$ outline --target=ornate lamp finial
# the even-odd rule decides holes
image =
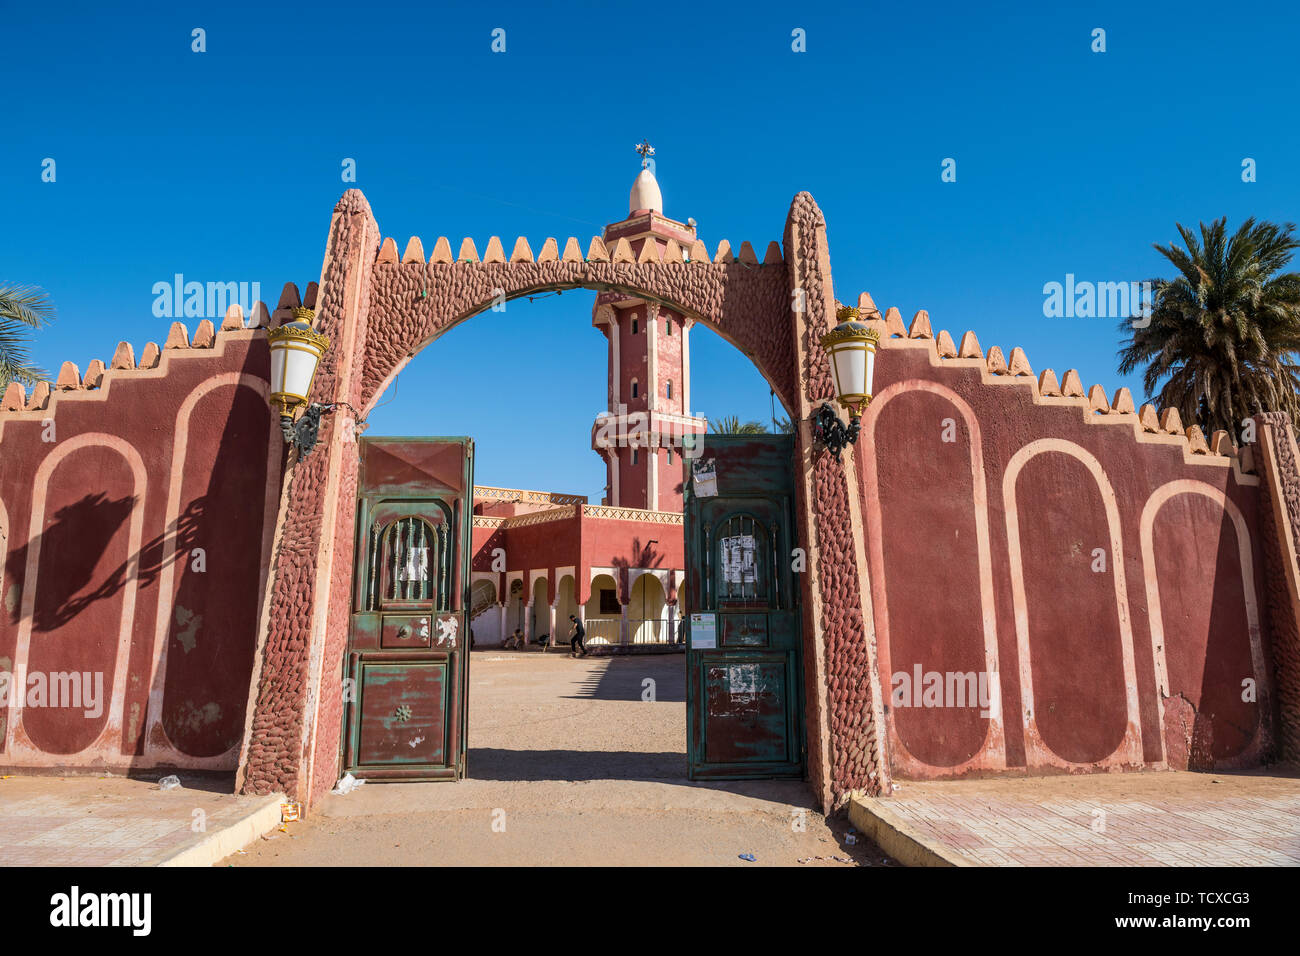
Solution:
[[[655,154],[655,149],[645,138],[643,141],[635,147],[636,151],[642,156],[642,169],[647,168],[649,163],[648,158]]]

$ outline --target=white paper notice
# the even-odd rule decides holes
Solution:
[[[754,663],[728,666],[728,682],[729,690],[732,696],[742,695],[757,696],[760,691],[760,667]]]
[[[753,535],[738,535],[720,539],[723,580],[732,584],[753,584],[756,580],[756,541]]]
[[[693,613],[690,617],[691,622],[690,645],[692,649],[712,649],[717,647],[716,626],[716,618],[714,614],[708,613]]]
[[[428,580],[428,548],[413,548],[407,551],[405,564],[398,569],[398,581],[422,582]]]
[[[703,461],[697,461],[693,467],[693,488],[695,496],[700,498],[718,496],[715,458]]]

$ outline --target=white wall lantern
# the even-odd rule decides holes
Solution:
[[[838,460],[845,445],[856,443],[860,427],[860,419],[872,396],[875,353],[879,338],[878,332],[859,320],[859,311],[856,307],[842,306],[837,310],[838,325],[819,340],[827,352],[838,402],[849,411],[850,423],[846,428],[831,403],[824,403],[813,416],[814,439],[831,450]]]
[[[313,329],[314,310],[300,307],[293,310],[294,320],[267,332],[271,363],[271,403],[280,407],[280,423],[286,442],[298,448],[304,458],[315,445],[320,416],[335,406],[309,403],[309,397],[319,363],[329,344],[329,338]],[[304,406],[306,410],[299,422],[294,421],[296,413]]]

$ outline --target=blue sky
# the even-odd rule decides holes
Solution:
[[[1087,384],[1141,386],[1116,374],[1114,319],[1043,317],[1043,283],[1065,280],[1129,281],[1169,272],[1150,244],[1174,240],[1176,221],[1300,218],[1300,140],[1294,46],[1300,19],[1295,3],[883,4],[311,4],[292,11],[234,2],[196,5],[0,4],[6,132],[0,153],[5,228],[0,239],[0,279],[40,284],[52,294],[60,318],[39,340],[35,358],[53,373],[64,360],[108,359],[119,339],[162,342],[170,320],[153,317],[153,284],[179,273],[198,281],[257,281],[272,306],[284,282],[318,280],[330,210],[342,191],[341,162],[349,156],[385,236],[434,238],[528,237],[535,250],[546,236],[587,238],[623,215],[642,137],[653,143],[668,216],[696,218],[705,243],[778,240],[792,195],[807,188],[826,212],[837,296],[851,302],[865,288],[882,308],[927,309],[936,328],[975,329],[983,345],[1024,346],[1033,367],[1078,368]],[[589,446],[591,421],[604,404],[604,340],[590,325],[591,294],[570,292],[462,324],[415,359],[372,417],[372,434],[473,434],[479,442],[479,482],[600,494],[604,470]],[[767,420],[769,390],[743,356],[708,332],[692,338],[694,411]],[[506,29],[506,53],[491,53],[491,30]],[[941,182],[941,162],[956,159],[957,182]],[[1242,183],[1243,158],[1257,161],[1257,182]],[[193,28],[205,29],[207,52],[191,52]],[[1106,53],[1091,52],[1093,29],[1106,30]],[[806,53],[791,51],[793,29],[806,30]],[[56,160],[56,182],[40,180],[45,157]]]

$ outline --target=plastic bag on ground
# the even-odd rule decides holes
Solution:
[[[351,773],[347,773],[338,782],[336,786],[330,793],[341,795],[346,795],[365,783],[365,781],[355,778]]]
[[[181,788],[182,786],[178,776],[174,775],[169,775],[159,779],[159,789],[166,791],[169,790]]]

